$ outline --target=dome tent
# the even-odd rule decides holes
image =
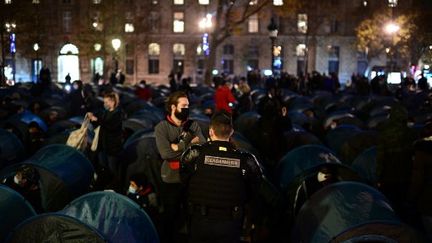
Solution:
[[[25,150],[24,146],[17,136],[10,132],[6,130],[2,129],[0,129],[0,169],[13,163],[19,162],[20,161],[24,158],[25,154]]]
[[[72,199],[87,192],[93,177],[94,171],[93,167],[86,157],[78,151],[68,146],[67,145],[50,145],[43,148],[27,160],[21,163],[4,168],[0,173],[0,180],[13,176],[21,164],[28,164],[34,166],[38,171],[40,175],[40,184],[42,204],[42,208],[46,211],[54,211],[62,208]]]
[[[97,230],[87,225],[72,217],[55,213],[51,213],[47,214],[44,214],[33,217],[25,221],[17,227],[10,233],[8,239],[4,242],[9,243],[22,243],[45,242],[61,242],[65,243],[86,242],[103,243],[107,242],[101,234],[99,234]]]
[[[303,206],[300,211],[296,220],[292,235],[292,242],[398,242],[422,242],[412,229],[405,225],[398,219],[386,198],[379,192],[373,188],[361,183],[353,182],[340,182],[328,186],[315,193]]]
[[[86,224],[95,228],[111,242],[125,242],[132,243],[136,242],[155,243],[159,242],[158,234],[149,216],[134,202],[125,196],[112,192],[102,191],[104,192],[94,192],[86,194],[76,199],[64,208],[61,213],[70,216],[79,220]]]
[[[376,169],[377,165],[376,161],[377,157],[377,150],[376,146],[374,146],[369,148],[364,151],[359,155],[356,158],[353,162],[351,167],[361,176],[366,180],[374,185],[378,184],[378,177],[376,173]]]
[[[9,188],[10,187],[0,185],[0,242],[3,242],[9,232],[15,227],[19,224],[26,219],[36,215],[36,213],[30,204],[17,192]]]

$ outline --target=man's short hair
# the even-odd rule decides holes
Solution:
[[[171,105],[173,105],[177,106],[179,97],[180,98],[188,98],[188,97],[186,93],[182,91],[178,91],[174,92],[168,97],[166,101],[165,106],[166,111],[170,114],[171,112]]]
[[[231,134],[233,127],[231,114],[230,114],[224,110],[215,113],[212,117],[210,123],[210,128],[212,128],[216,136],[222,138],[229,138]]]

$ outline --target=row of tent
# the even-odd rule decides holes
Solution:
[[[388,117],[388,108],[396,101],[389,98],[371,98],[344,96],[336,99],[325,93],[318,93],[312,98],[287,93],[285,97],[289,104],[290,116],[294,124],[294,130],[285,135],[290,142],[288,152],[278,164],[278,174],[274,175],[276,184],[288,198],[287,204],[288,216],[293,222],[292,240],[306,242],[323,242],[338,238],[343,242],[358,242],[365,239],[380,239],[384,242],[403,242],[404,237],[414,237],[414,233],[396,217],[384,196],[369,185],[375,185],[377,180],[375,172],[376,162],[376,132],[370,129],[385,121]],[[80,162],[70,165],[72,161],[86,161],[85,156],[71,155],[70,148],[58,145],[53,145],[44,148],[24,162],[34,164],[41,173],[43,206],[47,212],[61,212],[70,201],[88,192],[94,170]],[[156,185],[160,185],[160,177],[158,173],[161,159],[158,154],[152,129],[164,117],[161,108],[163,104],[163,96],[159,96],[152,102],[137,101],[131,94],[131,90],[120,90],[122,94],[122,102],[129,118],[124,123],[124,128],[130,131],[130,135],[124,146],[125,178],[138,171],[146,174],[149,180]],[[16,162],[22,161],[22,145],[17,137],[6,131],[0,129],[0,136],[7,139],[0,140],[1,161],[0,168],[9,166],[0,171],[0,175],[10,176],[18,166]],[[254,111],[240,115],[235,122],[236,132],[232,140],[240,148],[256,154],[260,152],[246,139],[248,129],[258,120],[260,115]],[[316,176],[322,168],[331,169],[338,177],[339,182],[303,195],[303,200],[296,191]],[[327,131],[323,140],[303,129],[304,123],[314,123],[304,112],[308,109],[313,109],[320,117],[320,123],[324,126],[334,119],[340,122],[339,127]],[[69,127],[79,125],[83,118],[70,118],[46,128],[53,133],[52,143],[65,143]],[[202,105],[210,101],[209,89],[201,93],[200,105],[193,107],[191,117],[199,122],[204,134],[207,134],[209,119],[202,114]],[[31,114],[27,114],[19,120],[27,125],[32,121],[41,123],[39,127],[45,127],[42,120]],[[252,94],[253,102],[258,104],[265,94],[259,90]],[[81,179],[72,177],[79,171],[83,174]],[[352,209],[362,213],[362,215],[352,215]],[[365,202],[356,204],[352,202],[361,199]],[[290,198],[289,195],[298,195],[298,198]],[[324,211],[321,202],[327,203]],[[9,207],[3,203],[0,207]],[[358,208],[350,208],[353,204]],[[61,136],[56,141],[55,136]]]

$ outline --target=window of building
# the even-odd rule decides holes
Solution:
[[[184,56],[185,54],[185,46],[184,44],[176,43],[173,46],[173,54],[176,56]]]
[[[223,46],[223,54],[226,55],[233,55],[234,53],[234,46],[231,44],[227,44]]]
[[[232,59],[224,59],[222,60],[223,72],[226,74],[233,74],[234,72],[234,60]]]
[[[175,0],[173,1],[174,5],[183,5],[184,4],[184,0]]]
[[[196,50],[196,54],[199,56],[204,55],[203,44],[201,43],[199,44],[198,45]]]
[[[209,5],[210,1],[208,0],[198,0],[199,4],[202,5]]]
[[[5,4],[11,4],[12,2],[12,0],[5,0]]]
[[[257,33],[259,30],[259,25],[258,16],[259,15],[255,14],[251,16],[250,16],[248,20],[248,32],[251,33]]]
[[[134,53],[135,49],[135,48],[133,44],[128,44],[130,43],[126,44],[125,45],[125,51],[127,56],[133,56],[135,52]]]
[[[130,33],[134,32],[134,27],[133,23],[127,23],[126,22],[125,27],[124,29],[126,33]]]
[[[159,72],[159,59],[149,59],[148,66],[149,74],[158,74]]]
[[[396,0],[388,0],[388,6],[391,7],[396,7],[398,3],[398,1]]]
[[[32,4],[40,4],[40,0],[32,0]]]
[[[182,12],[175,12],[174,15],[173,28],[173,32],[177,33],[181,33],[184,32],[184,13]]]
[[[150,43],[148,49],[148,53],[149,59],[148,66],[149,74],[158,74],[159,72],[159,61],[160,49],[160,45],[156,43]]]
[[[72,13],[69,11],[64,11],[63,14],[63,29],[65,33],[69,33],[71,30],[72,17]]]
[[[283,0],[273,0],[273,5],[276,6],[282,6],[283,4]]]
[[[148,55],[151,56],[159,56],[160,54],[160,45],[156,43],[150,43],[148,49]]]
[[[93,0],[93,4],[101,4],[101,0]]]
[[[153,32],[158,32],[159,28],[159,22],[160,16],[158,12],[152,11],[150,14],[148,22],[149,20],[150,31]]]
[[[129,75],[133,75],[134,73],[134,60],[132,59],[127,59],[126,62],[126,74]]]
[[[332,19],[330,22],[330,33],[337,33],[339,28],[339,21],[336,19]]]
[[[364,6],[362,7],[367,7],[368,5],[368,0],[363,0],[362,5]]]
[[[329,58],[328,59],[328,73],[334,73],[338,74],[339,70],[339,56],[340,50],[339,46],[329,46],[328,49]]]
[[[307,33],[308,27],[308,21],[307,23],[308,19],[307,14],[298,14],[298,20],[297,22],[298,32],[303,33]]]

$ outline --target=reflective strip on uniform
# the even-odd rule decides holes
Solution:
[[[208,165],[225,167],[236,168],[240,168],[240,159],[227,158],[223,157],[207,156],[205,156],[204,163],[204,164]]]

